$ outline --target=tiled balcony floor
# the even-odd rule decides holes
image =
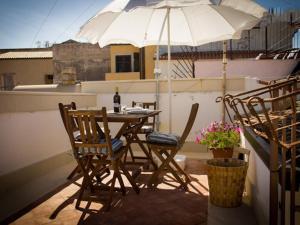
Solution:
[[[193,177],[193,181],[189,187],[189,191],[185,192],[177,189],[178,183],[174,182],[170,176],[164,176],[164,182],[158,185],[158,189],[152,190],[148,189],[145,185],[150,176],[150,172],[143,172],[136,180],[139,184],[141,191],[137,196],[124,177],[125,185],[128,191],[126,196],[122,196],[121,193],[115,193],[114,198],[114,205],[109,212],[104,212],[102,207],[105,202],[107,194],[106,192],[99,193],[92,198],[85,195],[81,205],[81,210],[75,210],[75,204],[79,188],[80,180],[68,186],[14,222],[13,224],[94,224],[108,224],[112,225],[116,224],[149,225],[157,225],[161,224],[168,225],[182,224],[186,225],[207,224],[215,225],[220,224],[226,224],[230,225],[239,224],[256,224],[251,209],[244,206],[233,209],[224,209],[212,206],[208,202],[208,186],[205,165],[205,160],[188,159],[186,171]],[[56,218],[50,219],[51,215]]]

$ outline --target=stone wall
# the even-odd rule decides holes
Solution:
[[[63,43],[53,45],[53,54],[54,76],[54,83],[62,83],[63,77],[63,72],[64,68],[75,68],[76,74],[76,80],[80,81],[84,81],[105,80],[105,73],[110,72],[110,55],[109,46],[101,49],[98,44],[81,43],[74,41],[68,41]]]

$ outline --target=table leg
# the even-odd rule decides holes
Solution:
[[[142,142],[139,138],[137,134],[135,134],[134,137],[135,142],[138,143],[138,144],[148,159],[153,166],[156,171],[157,167],[157,166],[153,159],[152,154],[147,150]]]

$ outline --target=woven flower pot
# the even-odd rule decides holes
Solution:
[[[209,198],[211,203],[217,206],[224,207],[237,207],[241,205],[242,201],[242,196],[243,194],[246,175],[247,173],[248,163],[238,159],[212,159],[207,161],[208,169],[208,177],[209,191],[210,195]]]
[[[210,148],[211,152],[212,151],[214,159],[215,158],[232,158],[233,154],[233,148]]]

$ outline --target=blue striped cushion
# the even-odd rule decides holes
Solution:
[[[92,154],[108,154],[107,149],[105,148],[100,149],[100,151],[94,148],[79,148],[78,150],[78,154],[82,155],[91,153]],[[112,149],[113,153],[117,153],[121,148],[123,145],[123,144],[122,140],[116,138],[111,140],[112,142]],[[105,143],[105,141],[104,139],[100,139],[99,143]]]
[[[119,151],[120,149],[123,145],[123,144],[122,140],[115,138],[111,140],[112,144],[112,151],[115,152]],[[100,151],[104,154],[107,154],[107,152],[105,148],[104,148]],[[101,138],[100,143],[105,143],[105,141],[106,140],[102,139]]]
[[[76,141],[81,141],[81,138],[80,131],[75,131],[73,132],[73,136],[75,140]]]
[[[153,132],[147,136],[147,141],[151,143],[163,144],[172,145],[178,145],[180,138],[178,135],[172,134],[166,134],[157,132]]]
[[[77,141],[81,141],[81,135],[79,130],[73,132],[73,136],[76,142]],[[101,139],[105,139],[105,135],[100,127],[98,126],[100,128],[97,128],[99,137]]]

